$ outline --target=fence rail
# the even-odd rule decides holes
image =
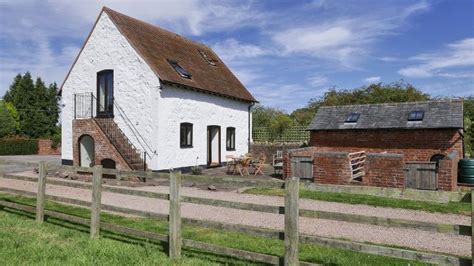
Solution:
[[[0,188],[0,191],[37,198],[36,208],[30,207],[23,207],[32,212],[36,212],[37,221],[43,223],[45,215],[50,217],[52,212],[44,209],[44,200],[50,200],[92,208],[91,220],[86,222],[91,228],[91,237],[97,237],[101,229],[114,230],[120,233],[133,232],[129,235],[150,236],[151,239],[166,239],[173,248],[170,252],[170,257],[179,257],[180,244],[184,247],[201,248],[205,251],[264,262],[279,262],[279,257],[240,250],[231,249],[197,241],[182,239],[180,234],[181,224],[201,226],[216,229],[232,231],[272,238],[281,239],[285,238],[285,260],[292,265],[297,258],[297,243],[311,243],[373,254],[418,260],[434,263],[447,263],[455,265],[462,264],[465,260],[451,256],[379,246],[376,245],[298,234],[298,217],[312,217],[390,226],[421,228],[431,231],[446,232],[446,225],[441,225],[402,220],[398,221],[384,218],[355,215],[345,216],[344,214],[300,209],[296,208],[298,197],[298,178],[291,178],[286,181],[286,189],[285,206],[274,206],[183,196],[178,192],[181,185],[181,174],[176,172],[170,175],[172,182],[169,193],[146,192],[138,190],[106,186],[102,186],[100,180],[104,169],[98,166],[93,168],[94,175],[93,184],[87,184],[71,181],[47,179],[46,174],[47,170],[44,163],[40,163],[38,178],[4,174],[0,177],[34,182],[38,182],[38,192],[33,192],[4,188]],[[285,214],[285,232],[269,229],[211,221],[186,218],[180,217],[179,210],[182,202],[273,213]],[[170,223],[170,232],[168,236],[156,234],[152,232],[145,232],[116,225],[108,225],[100,222],[100,211],[109,211],[159,219],[168,219]],[[171,200],[169,215],[137,210],[100,203],[101,199],[100,195],[102,191],[167,200]],[[93,190],[93,196],[90,202],[88,201],[50,195],[46,195],[45,188],[46,184],[65,186]],[[459,234],[472,235],[472,227],[465,226],[449,225]],[[64,219],[75,221],[82,218],[73,216],[61,214]],[[0,201],[0,205],[12,208],[16,206]],[[88,168],[83,170],[92,171]]]
[[[308,142],[310,134],[306,129],[306,127],[300,126],[295,126],[297,127],[292,127],[285,130],[280,134],[274,133],[270,128],[264,127],[254,127],[252,130],[252,137],[254,142],[259,143],[275,142],[282,143],[299,143]]]

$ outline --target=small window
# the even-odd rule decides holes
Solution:
[[[347,117],[345,121],[347,123],[356,123],[358,120],[360,116],[360,113],[350,113]]]
[[[216,66],[216,63],[218,61],[212,58],[207,54],[203,51],[202,50],[198,50],[198,51],[200,54],[206,61],[209,65]]]
[[[193,124],[189,123],[181,123],[180,126],[180,147],[183,148],[187,148],[192,147],[192,136]]]
[[[422,121],[424,117],[424,111],[420,111],[420,110],[418,111],[413,111],[409,113],[408,117],[408,121]]]
[[[192,75],[191,74],[191,73],[186,70],[178,64],[179,63],[173,60],[168,60],[168,61],[170,64],[181,77],[185,78],[190,79]]]
[[[234,151],[235,149],[235,128],[233,127],[228,127],[226,131],[226,150],[230,151]]]

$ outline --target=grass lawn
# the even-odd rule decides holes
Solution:
[[[216,263],[220,264],[247,265],[251,263],[230,258],[220,257],[194,250],[183,249],[184,258],[180,261],[170,261],[167,257],[164,246],[158,243],[101,232],[101,237],[96,240],[89,240],[88,228],[49,218],[44,225],[37,225],[34,221],[33,216],[19,211],[13,211],[7,208],[0,212],[0,229],[0,256],[7,265],[28,264],[111,264],[118,265],[141,264],[173,264],[198,265]],[[278,240],[252,236],[244,234],[192,226],[183,226],[183,237],[228,247],[273,255],[282,256],[284,252],[283,241]],[[328,265],[427,265],[422,263],[387,257],[360,253],[315,245],[300,244],[300,259],[306,261]],[[132,218],[103,213],[101,220],[107,223],[116,224],[146,231],[167,234],[167,222],[145,218]],[[52,210],[82,217],[89,218],[91,213],[86,209],[47,201],[46,208]],[[35,199],[4,194],[0,194],[0,199],[34,206]]]
[[[471,202],[456,202],[442,203],[401,199],[397,199],[367,195],[343,193],[323,192],[300,189],[300,198],[344,203],[353,204],[364,204],[373,206],[421,210],[430,212],[449,213],[456,214],[471,215]],[[284,196],[284,190],[276,188],[253,188],[245,191],[245,193],[263,195],[280,196]]]

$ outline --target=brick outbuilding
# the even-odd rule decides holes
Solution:
[[[355,184],[388,187],[452,190],[456,188],[457,162],[464,155],[463,144],[463,104],[461,100],[445,100],[439,101],[356,105],[321,107],[309,127],[310,133],[310,148],[303,151],[294,150],[289,152],[289,157],[310,156],[313,160],[312,179],[316,182],[334,184]],[[289,164],[285,174],[290,174]],[[419,172],[412,175],[410,171]]]

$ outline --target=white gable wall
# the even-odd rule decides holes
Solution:
[[[96,73],[105,69],[114,69],[114,97],[129,119],[145,140],[151,146],[148,152],[156,150],[157,155],[152,155],[151,160],[147,158],[149,169],[160,170],[195,165],[198,156],[197,164],[202,165],[207,164],[207,125],[216,125],[221,127],[221,161],[225,162],[226,153],[240,155],[248,152],[248,109],[249,103],[238,101],[189,90],[166,86],[160,89],[160,80],[115,26],[106,13],[102,13],[87,43],[83,49],[63,87],[62,94],[62,101],[64,105],[62,112],[62,159],[73,160],[72,122],[74,118],[74,94],[87,92],[96,95]],[[183,122],[193,123],[193,148],[180,148],[180,125]],[[114,108],[115,121],[135,146],[143,151],[140,139],[136,137],[116,108]],[[236,151],[226,151],[226,127],[236,127]]]
[[[157,115],[160,82],[158,78],[115,26],[104,11],[96,25],[63,87],[62,94],[62,101],[64,105],[62,112],[62,159],[73,160],[72,121],[74,117],[74,93],[92,92],[96,95],[97,72],[106,69],[114,69],[114,98],[133,124],[141,133],[146,142],[152,143],[152,136],[156,135],[156,125],[152,122],[157,120]],[[137,148],[142,149],[138,139],[127,125],[124,118],[119,114],[118,110],[114,108],[115,121],[130,140]]]
[[[229,99],[212,95],[174,87],[167,85],[161,90],[159,104],[160,107],[158,125],[160,129],[157,133],[157,155],[150,166],[154,169],[166,169],[187,166],[192,166],[196,164],[204,166],[207,162],[207,126],[212,125],[216,125],[221,127],[221,161],[225,163],[227,154],[241,155],[248,152],[248,109],[249,103]],[[193,124],[193,148],[180,148],[180,123],[188,122]],[[235,151],[226,151],[226,127],[236,127]]]

